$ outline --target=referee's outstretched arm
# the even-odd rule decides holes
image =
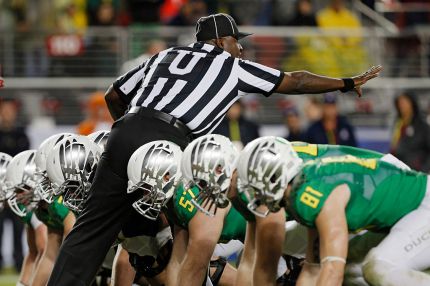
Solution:
[[[367,71],[357,76],[341,79],[322,76],[311,73],[307,71],[303,71],[285,72],[285,75],[281,83],[278,87],[275,92],[287,94],[298,94],[307,93],[307,94],[328,92],[338,90],[340,90],[344,92],[354,90],[359,97],[362,95],[361,86],[371,79],[377,77],[382,68],[379,64],[378,66],[374,66]]]
[[[285,75],[282,81],[275,91],[276,93],[291,94],[306,94],[321,93],[339,90],[344,92],[354,90],[359,97],[362,95],[361,86],[371,79],[377,77],[382,68],[379,64],[378,66],[374,66],[367,71],[351,78],[345,78],[341,79],[337,78],[332,78],[311,73],[312,72],[304,71],[284,72]],[[104,96],[111,115],[115,121],[125,114],[129,102],[129,100],[122,98],[111,85]]]

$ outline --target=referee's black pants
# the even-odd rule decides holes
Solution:
[[[127,167],[128,161],[134,151],[144,144],[156,140],[169,140],[184,148],[189,142],[187,136],[173,126],[158,119],[146,116],[140,112],[136,114],[127,114],[113,124],[106,148],[99,162],[89,196],[82,213],[77,220],[73,229],[63,243],[48,283],[51,286],[89,286],[93,280],[109,249],[112,245],[118,234],[134,210],[131,205],[138,198],[133,194],[127,194]]]

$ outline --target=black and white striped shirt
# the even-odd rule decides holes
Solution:
[[[172,115],[187,125],[194,135],[199,136],[210,132],[220,123],[230,106],[241,97],[247,94],[261,94],[268,96],[277,88],[284,76],[283,72],[257,63],[232,57],[230,53],[212,45],[199,42],[186,47],[179,47],[167,49],[152,57],[139,66],[120,77],[112,85],[124,102],[133,106],[142,106],[161,111]]]

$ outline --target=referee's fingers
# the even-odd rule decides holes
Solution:
[[[360,88],[359,86],[355,88],[355,92],[356,92],[358,97],[360,98],[362,96],[362,92],[361,87]]]
[[[375,78],[379,76],[379,73],[375,73],[377,74],[373,74],[366,77],[366,81],[370,80],[371,79]]]

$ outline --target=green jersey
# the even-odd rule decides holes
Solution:
[[[62,204],[62,197],[58,197],[50,204],[46,207],[40,206],[35,211],[37,218],[45,224],[49,228],[54,230],[58,230],[62,231],[64,227],[64,220],[69,213],[69,209]]]
[[[16,204],[21,211],[26,211],[26,215],[22,217],[23,216],[19,216],[19,217],[24,224],[31,225],[31,220],[33,213],[33,211],[30,211],[26,210],[26,206],[23,204],[21,203]]]
[[[174,208],[176,216],[181,224],[180,226],[184,228],[188,228],[189,223],[196,213],[198,211],[196,207],[192,204],[191,200],[197,196],[200,190],[196,187],[186,190],[182,187],[177,188],[173,197],[174,203]],[[221,235],[219,241],[222,242],[226,242],[230,240],[236,239],[244,241],[246,230],[246,221],[234,207],[232,206],[229,211],[224,220],[224,223]]]
[[[287,211],[303,224],[310,227],[315,227],[315,221],[330,193],[339,185],[347,184],[351,192],[350,199],[345,211],[349,231],[358,231],[362,229],[383,229],[390,228],[401,218],[415,209],[419,206],[426,192],[427,180],[427,174],[412,171],[402,170],[388,163],[375,159],[364,159],[351,156],[341,156],[339,157],[329,157],[307,162],[301,171],[295,178],[292,185],[292,189],[287,200]]]
[[[23,217],[21,217],[21,219],[25,224],[30,225],[31,225],[31,219],[33,215],[33,211],[27,211],[26,215]]]
[[[298,142],[291,142],[293,148],[297,153],[299,157],[305,161],[313,160],[319,158],[338,156],[351,155],[359,158],[363,158],[367,159],[372,158],[381,158],[384,154],[370,150],[341,145],[316,144],[312,144],[296,141]]]
[[[337,156],[352,155],[361,158],[381,158],[384,154],[369,150],[347,146],[341,145],[315,144],[311,144],[303,142],[295,141],[297,142],[291,142],[293,148],[297,153],[300,158],[305,162],[319,158]],[[246,207],[249,202],[248,198],[244,193],[240,193],[236,199],[235,197],[232,201],[236,209],[238,209],[243,216],[249,221],[255,221],[255,216]]]

